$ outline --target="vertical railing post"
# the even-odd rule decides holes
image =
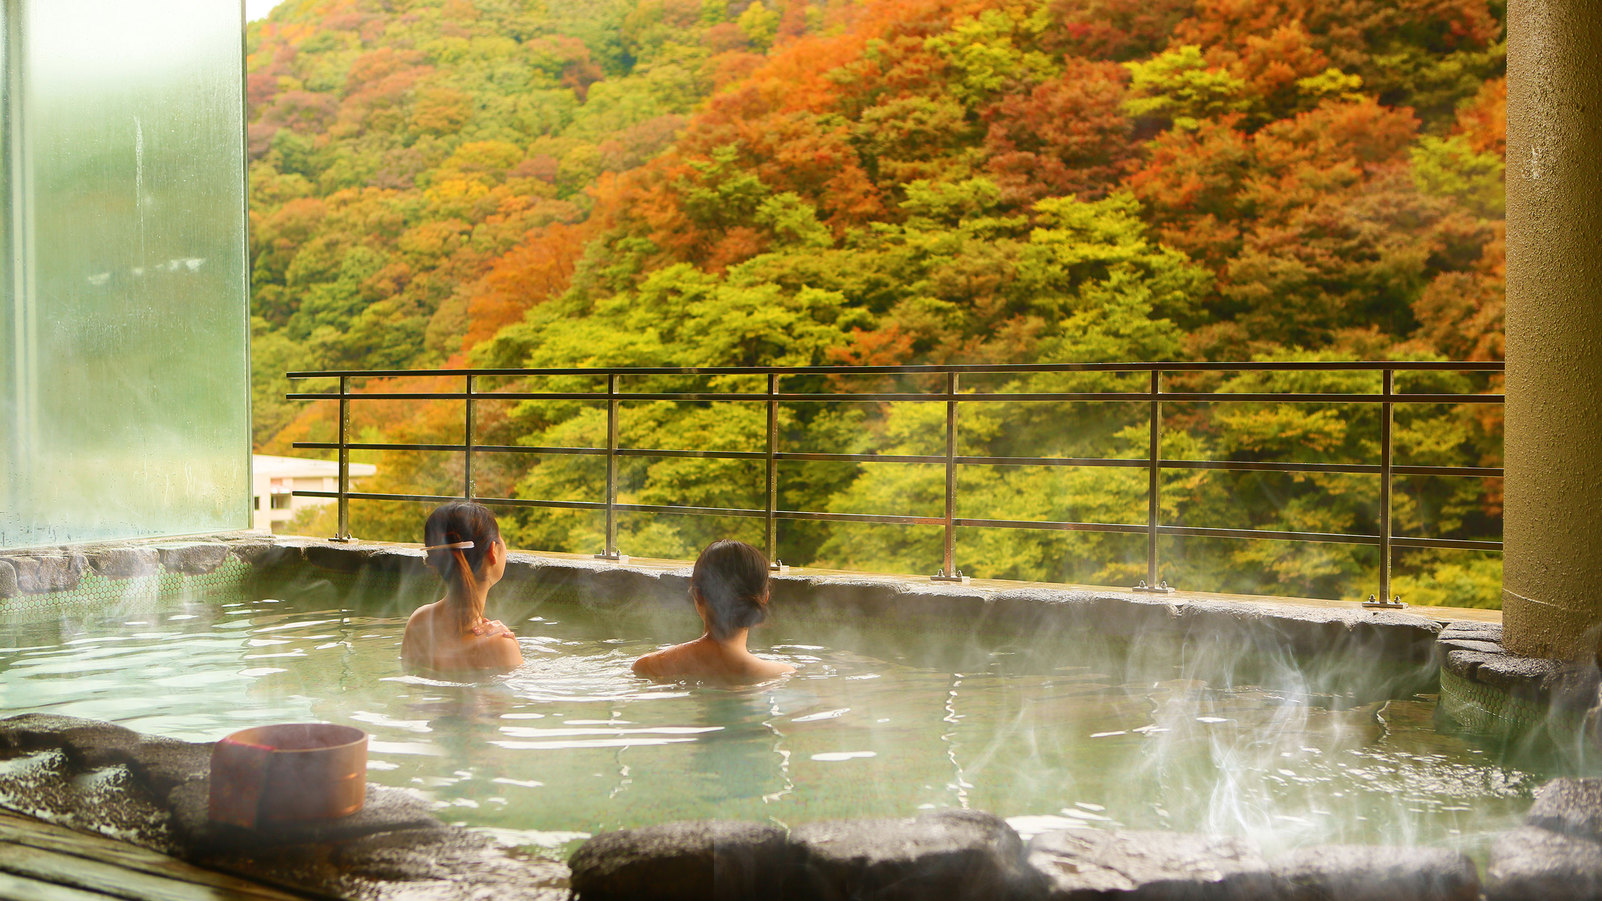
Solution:
[[[1391,592],[1393,432],[1393,412],[1394,370],[1384,369],[1382,377],[1381,455],[1380,518],[1380,597],[1391,603],[1399,601]]]
[[[338,520],[336,534],[331,540],[342,543],[353,541],[349,529],[349,455],[348,438],[350,426],[349,376],[339,376],[338,446]]]
[[[1150,374],[1148,484],[1147,563],[1147,576],[1133,588],[1138,591],[1167,592],[1172,590],[1165,582],[1158,579],[1158,540],[1160,521],[1161,415],[1161,371],[1154,369]]]
[[[948,372],[946,382],[945,476],[944,495],[944,532],[943,565],[932,578],[938,581],[961,581],[965,578],[955,564],[955,490],[956,486],[957,406],[958,376],[956,372]]]
[[[617,374],[610,371],[607,375],[608,414],[607,423],[607,454],[606,521],[603,551],[596,556],[603,559],[617,560],[620,556],[616,540],[617,461],[618,439],[618,411]]]
[[[777,555],[776,515],[777,497],[777,478],[776,463],[777,441],[777,395],[778,373],[770,372],[767,376],[767,389],[768,399],[766,403],[767,425],[765,480],[765,552],[771,569],[778,570],[783,566]]]
[[[1394,370],[1387,368],[1382,370],[1381,417],[1381,443],[1379,520],[1380,590],[1378,598],[1371,593],[1363,607],[1405,607],[1399,596],[1392,595],[1392,534],[1393,454]]]
[[[475,416],[474,403],[475,378],[471,374],[466,376],[465,412],[464,421],[464,499],[471,501],[475,495],[474,462],[473,450],[474,440],[474,420]]]

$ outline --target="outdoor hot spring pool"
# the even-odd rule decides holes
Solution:
[[[654,684],[630,674],[637,655],[696,634],[689,603],[678,619],[630,617],[549,604],[515,623],[527,664],[511,674],[471,684],[404,674],[397,661],[405,611],[323,591],[285,590],[275,596],[141,601],[87,615],[0,614],[0,716],[32,711],[105,719],[145,732],[201,742],[253,725],[316,720],[352,725],[371,733],[369,779],[420,791],[437,803],[442,817],[557,856],[599,830],[694,818],[735,818],[791,824],[824,818],[910,815],[932,808],[971,807],[1004,815],[1024,836],[1053,827],[1162,829],[1252,836],[1270,849],[1315,843],[1428,844],[1459,848],[1482,860],[1489,837],[1519,824],[1535,789],[1557,766],[1505,762],[1467,737],[1436,730],[1428,693],[1377,699],[1311,687],[1295,668],[1270,661],[1230,675],[1196,678],[1198,649],[1156,641],[1115,648],[1086,634],[1021,646],[1016,636],[966,635],[965,628],[850,631],[782,616],[754,633],[753,648],[798,665],[800,674],[780,683],[739,691]],[[1371,678],[1375,661],[1352,661],[1352,680]],[[492,593],[492,615],[508,610]]]

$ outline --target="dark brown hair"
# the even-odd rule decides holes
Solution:
[[[432,549],[425,553],[428,564],[437,571],[447,583],[464,587],[469,597],[476,593],[476,574],[482,567],[490,545],[500,538],[498,525],[492,512],[481,504],[463,501],[444,504],[430,514],[424,524],[424,546]],[[482,610],[469,610],[464,608],[458,612],[464,631],[477,625]],[[472,542],[471,548],[445,548],[439,546]]]
[[[709,630],[715,638],[722,639],[739,629],[752,627],[766,618],[769,589],[769,569],[767,560],[759,550],[741,541],[724,539],[714,542],[703,550],[695,563],[690,582],[692,597],[699,596],[707,610]]]

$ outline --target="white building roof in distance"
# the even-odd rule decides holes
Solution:
[[[273,478],[309,478],[338,476],[338,465],[336,461],[253,454],[252,461],[254,474]],[[378,468],[374,464],[352,462],[348,465],[350,477],[365,477],[375,475]]]

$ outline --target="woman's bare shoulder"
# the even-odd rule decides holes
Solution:
[[[408,629],[427,623],[431,623],[436,614],[436,610],[440,607],[441,601],[422,605],[415,609],[408,619],[407,625]]]
[[[635,674],[656,679],[675,679],[695,674],[694,641],[676,645],[647,654],[639,658],[634,662],[632,670]]]
[[[653,678],[662,678],[665,674],[665,665],[669,648],[641,656],[632,663],[632,672],[638,675]]]
[[[494,622],[495,629],[487,629],[481,634],[475,635],[471,641],[471,656],[477,665],[483,668],[510,669],[525,663],[515,635],[511,630],[499,622]]]

